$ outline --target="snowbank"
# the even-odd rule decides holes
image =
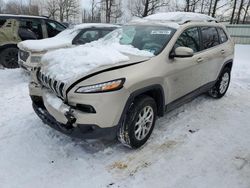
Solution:
[[[57,80],[61,81],[66,82],[70,79],[86,74],[96,68],[106,65],[111,65],[127,61],[129,61],[129,55],[152,57],[153,55],[152,53],[135,48],[130,45],[120,45],[119,42],[120,32],[116,30],[113,34],[112,38],[106,41],[102,40],[96,41],[88,44],[66,49],[61,49],[49,52],[43,56],[42,61],[46,69],[46,73]]]
[[[34,52],[40,52],[47,51],[55,49],[68,47],[72,46],[72,41],[82,29],[94,27],[98,28],[99,27],[118,27],[118,26],[110,24],[99,24],[92,23],[88,24],[81,24],[77,25],[72,28],[67,29],[63,31],[54,37],[45,39],[37,40],[27,40],[19,43],[18,46],[21,49]]]
[[[151,15],[144,18],[145,20],[158,21],[156,20],[176,22],[182,24],[180,23],[185,23],[185,22],[190,20],[195,21],[208,21],[215,20],[215,18],[208,16],[204,14],[197,13],[185,12],[170,12],[166,13],[160,13]]]

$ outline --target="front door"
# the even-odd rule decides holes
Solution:
[[[202,82],[201,78],[203,73],[199,70],[199,65],[203,60],[202,53],[199,53],[201,49],[200,38],[200,33],[198,27],[193,27],[185,30],[179,37],[174,45],[174,49],[178,47],[188,47],[194,50],[194,57],[178,58],[174,58],[170,64],[170,69],[174,70],[166,77],[169,90],[168,93],[168,103],[169,103],[179,98],[188,94],[201,86]]]

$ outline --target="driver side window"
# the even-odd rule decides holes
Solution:
[[[193,49],[194,52],[197,52],[201,50],[199,36],[199,32],[198,28],[194,27],[195,28],[190,28],[185,30],[179,37],[175,44],[174,48],[181,47],[187,47]]]
[[[88,30],[84,32],[83,32],[75,39],[74,44],[83,44],[91,42],[99,39],[100,37],[100,35],[99,30],[91,29],[93,30]]]

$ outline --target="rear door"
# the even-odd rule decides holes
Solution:
[[[202,54],[202,61],[199,62],[199,72],[203,72],[201,77],[200,78],[203,84],[207,84],[208,83],[216,80],[218,72],[219,69],[220,71],[220,65],[222,61],[223,63],[223,56],[225,52],[225,47],[224,45],[220,45],[221,42],[216,27],[207,26],[205,27],[201,27],[202,44],[202,48],[203,48],[201,52]]]
[[[24,18],[20,18],[19,21],[20,22],[19,29],[19,36],[20,36],[22,40],[35,39],[43,39],[44,37],[42,28],[42,24],[41,19],[36,19]]]

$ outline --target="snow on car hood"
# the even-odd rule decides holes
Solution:
[[[72,46],[72,41],[77,34],[79,33],[79,29],[75,28],[71,29],[67,29],[55,36],[55,37],[38,40],[28,40],[18,43],[18,47],[23,50],[34,52],[38,52],[47,51],[59,48],[69,47]]]
[[[94,27],[97,28],[111,27],[112,28],[118,28],[118,26],[116,25],[111,24],[91,23],[85,23],[83,24],[75,25],[74,27],[67,29],[63,31],[54,37],[50,38],[43,39],[39,40],[27,40],[19,43],[18,46],[20,49],[33,52],[38,52],[47,51],[55,49],[62,48],[71,47],[72,45],[72,41],[82,29]]]
[[[98,41],[92,43],[71,48],[65,49],[61,49],[49,52],[44,55],[42,59],[42,72],[46,72],[46,74],[55,79],[66,83],[71,80],[83,75],[86,75],[94,71],[103,67],[104,68],[115,66],[115,64],[127,64],[134,63],[135,60],[131,61],[130,57],[137,56],[136,61],[149,59],[150,57],[155,56],[151,53],[146,51],[140,50],[129,45],[121,45],[118,43],[111,43],[104,45]]]

